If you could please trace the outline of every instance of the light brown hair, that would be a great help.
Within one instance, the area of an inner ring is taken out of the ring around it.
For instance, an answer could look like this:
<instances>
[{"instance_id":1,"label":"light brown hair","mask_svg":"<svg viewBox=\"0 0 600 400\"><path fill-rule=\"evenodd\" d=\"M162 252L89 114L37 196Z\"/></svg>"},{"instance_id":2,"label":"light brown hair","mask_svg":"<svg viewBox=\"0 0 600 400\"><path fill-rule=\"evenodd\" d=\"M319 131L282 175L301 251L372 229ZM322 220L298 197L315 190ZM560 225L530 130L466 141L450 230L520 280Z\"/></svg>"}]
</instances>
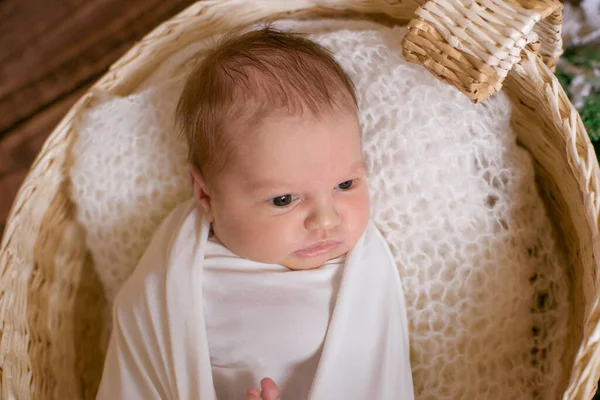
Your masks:
<instances>
[{"instance_id":1,"label":"light brown hair","mask_svg":"<svg viewBox=\"0 0 600 400\"><path fill-rule=\"evenodd\" d=\"M297 34L283 32L268 26L262 29L227 36L194 67L186 82L176 110L176 119L189 144L189 161L203 174L221 171L226 161L226 148L229 141L225 138L228 124L245 117L244 123L250 126L275 110L285 110L293 115L307 111L316 117L343 107L356 112L357 102L353 83L327 49Z\"/></svg>"}]
</instances>

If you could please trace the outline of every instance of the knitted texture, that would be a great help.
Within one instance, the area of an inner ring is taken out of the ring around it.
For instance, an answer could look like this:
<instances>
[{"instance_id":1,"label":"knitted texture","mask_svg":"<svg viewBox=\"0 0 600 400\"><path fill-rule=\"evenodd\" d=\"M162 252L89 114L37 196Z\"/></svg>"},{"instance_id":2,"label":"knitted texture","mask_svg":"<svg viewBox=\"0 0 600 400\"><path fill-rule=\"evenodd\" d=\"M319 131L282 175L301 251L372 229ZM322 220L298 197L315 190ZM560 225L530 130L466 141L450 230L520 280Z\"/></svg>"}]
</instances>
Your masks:
<instances>
[{"instance_id":1,"label":"knitted texture","mask_svg":"<svg viewBox=\"0 0 600 400\"><path fill-rule=\"evenodd\" d=\"M367 163L372 202L372 217L391 247L405 288L411 337L411 361L416 394L418 399L467 398L505 399L514 398L551 398L560 379L560 361L568 314L567 266L554 242L550 223L536 189L532 157L518 146L509 125L511 104L503 92L476 106L455 89L436 80L422 67L406 63L401 56L401 40L406 30L361 23L345 30L329 20L320 24L285 24L300 31L319 32L311 37L331 50L357 86L365 158ZM110 303L123 281L131 273L158 223L176 204L190 195L185 161L186 147L173 128L174 107L182 86L181 69L162 68L143 91L125 98L109 99L88 112L79 127L79 135L74 145L73 199L78 206L77 218L87 231L87 241Z\"/></svg>"}]
</instances>

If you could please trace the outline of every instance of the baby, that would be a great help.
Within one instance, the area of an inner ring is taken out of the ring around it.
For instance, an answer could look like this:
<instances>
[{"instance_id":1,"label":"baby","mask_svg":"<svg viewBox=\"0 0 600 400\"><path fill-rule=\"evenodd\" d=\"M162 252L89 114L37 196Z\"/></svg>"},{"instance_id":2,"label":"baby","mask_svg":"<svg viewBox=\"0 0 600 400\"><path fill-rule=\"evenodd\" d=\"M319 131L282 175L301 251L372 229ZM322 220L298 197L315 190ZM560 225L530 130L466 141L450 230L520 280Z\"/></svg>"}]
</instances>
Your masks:
<instances>
[{"instance_id":1,"label":"baby","mask_svg":"<svg viewBox=\"0 0 600 400\"><path fill-rule=\"evenodd\" d=\"M113 328L98 398L115 399L285 399L413 399L413 389L410 371L406 314L400 278L385 241L369 219L369 196L362 154L357 102L352 82L326 49L300 36L267 28L227 37L191 71L177 108L177 116L189 145L190 178L194 196L171 213L161 225L132 276L125 284L115 302Z\"/></svg>"}]
</instances>

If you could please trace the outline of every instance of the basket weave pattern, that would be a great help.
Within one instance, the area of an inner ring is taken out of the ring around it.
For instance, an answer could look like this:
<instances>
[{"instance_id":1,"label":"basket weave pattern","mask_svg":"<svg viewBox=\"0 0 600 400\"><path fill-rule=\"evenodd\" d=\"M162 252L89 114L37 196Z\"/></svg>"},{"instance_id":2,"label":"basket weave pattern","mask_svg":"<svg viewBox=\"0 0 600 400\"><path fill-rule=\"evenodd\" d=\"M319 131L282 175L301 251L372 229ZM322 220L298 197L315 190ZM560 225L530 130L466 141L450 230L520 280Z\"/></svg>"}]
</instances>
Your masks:
<instances>
[{"instance_id":1,"label":"basket weave pattern","mask_svg":"<svg viewBox=\"0 0 600 400\"><path fill-rule=\"evenodd\" d=\"M479 3L467 0L431 0L416 10L415 15L419 18L411 20L406 38L404 56L407 60L423 64L438 78L455 86L475 102L480 102L499 90L507 74L520 59L523 47L539 40L541 45L540 51L548 65L553 67L562 50L562 43L560 34L561 20L560 16L561 4L555 1L541 2L530 2L522 5L500 0L484 0Z\"/></svg>"},{"instance_id":2,"label":"basket weave pattern","mask_svg":"<svg viewBox=\"0 0 600 400\"><path fill-rule=\"evenodd\" d=\"M176 51L195 41L242 26L283 16L319 17L323 15L358 16L390 21L410 21L410 33L403 44L406 59L421 63L439 78L452 84L475 101L481 101L500 89L506 90L514 105L513 127L521 142L535 158L538 184L547 207L569 257L572 305L567 350L563 356L565 393L556 393L566 399L591 398L600 370L600 304L595 291L600 255L598 228L600 173L594 152L580 118L551 71L560 50L561 5L555 1L433 0L420 7L422 2L411 0L294 0L286 1L260 0L244 2L224 0L199 2L156 28L114 65L67 114L48 139L21 188L11 211L0 250L0 349L1 397L6 399L93 398L100 378L107 337L103 321L108 310L91 258L85 244L85 233L74 219L74 204L70 201L68 175L71 147L76 134L78 118L104 93L119 96L131 94L158 65ZM517 22L507 24L506 13L515 13Z\"/></svg>"}]
</instances>

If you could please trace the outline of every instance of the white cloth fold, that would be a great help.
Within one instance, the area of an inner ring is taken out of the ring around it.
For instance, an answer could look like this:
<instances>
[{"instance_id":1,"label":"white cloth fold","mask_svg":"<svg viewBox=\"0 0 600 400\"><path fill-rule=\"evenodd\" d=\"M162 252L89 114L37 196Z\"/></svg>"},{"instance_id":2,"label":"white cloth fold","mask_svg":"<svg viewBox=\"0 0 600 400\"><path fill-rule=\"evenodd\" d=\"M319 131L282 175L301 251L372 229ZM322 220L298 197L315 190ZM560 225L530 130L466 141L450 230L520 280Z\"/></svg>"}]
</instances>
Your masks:
<instances>
[{"instance_id":1,"label":"white cloth fold","mask_svg":"<svg viewBox=\"0 0 600 400\"><path fill-rule=\"evenodd\" d=\"M134 273L123 286L115 302L112 333L97 399L191 399L212 400L218 398L214 386L203 304L203 265L210 226L191 200L174 210L157 231ZM371 222L353 250L347 255L339 290L309 395L311 400L395 399L410 400L414 398L409 356L408 327L403 292L398 272L386 242Z\"/></svg>"},{"instance_id":2,"label":"white cloth fold","mask_svg":"<svg viewBox=\"0 0 600 400\"><path fill-rule=\"evenodd\" d=\"M239 399L244 397L248 387L257 385L262 377L270 377L277 383L282 398L289 400L304 400L308 397L319 361L344 270L345 255L329 261L317 269L292 271L282 265L257 262L240 257L221 244L216 238L212 237L207 241L203 269L203 308L215 390L219 399Z\"/></svg>"}]
</instances>

